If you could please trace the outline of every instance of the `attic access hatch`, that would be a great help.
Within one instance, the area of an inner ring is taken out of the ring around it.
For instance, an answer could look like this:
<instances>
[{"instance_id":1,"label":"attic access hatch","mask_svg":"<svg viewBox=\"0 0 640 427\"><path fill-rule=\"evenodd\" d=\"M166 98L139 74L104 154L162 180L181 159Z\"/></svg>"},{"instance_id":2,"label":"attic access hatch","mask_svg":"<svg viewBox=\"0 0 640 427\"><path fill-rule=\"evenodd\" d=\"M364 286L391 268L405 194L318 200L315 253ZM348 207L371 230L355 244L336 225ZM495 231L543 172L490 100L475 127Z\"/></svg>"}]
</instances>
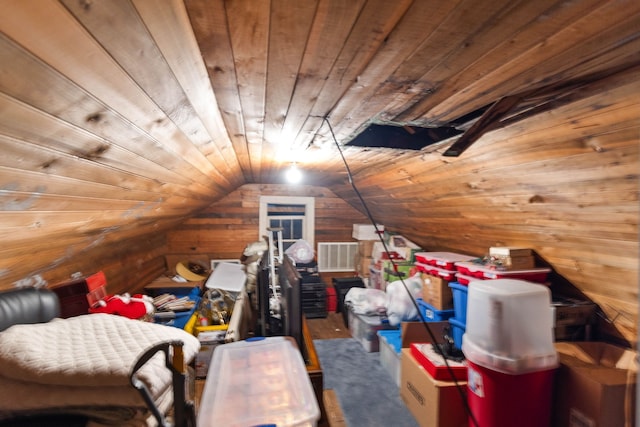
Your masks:
<instances>
[{"instance_id":1,"label":"attic access hatch","mask_svg":"<svg viewBox=\"0 0 640 427\"><path fill-rule=\"evenodd\" d=\"M371 124L366 129L345 145L348 146L378 148L391 148L396 149L419 150L431 145L461 134L464 131L451 127L425 128L424 127L404 126Z\"/></svg>"}]
</instances>

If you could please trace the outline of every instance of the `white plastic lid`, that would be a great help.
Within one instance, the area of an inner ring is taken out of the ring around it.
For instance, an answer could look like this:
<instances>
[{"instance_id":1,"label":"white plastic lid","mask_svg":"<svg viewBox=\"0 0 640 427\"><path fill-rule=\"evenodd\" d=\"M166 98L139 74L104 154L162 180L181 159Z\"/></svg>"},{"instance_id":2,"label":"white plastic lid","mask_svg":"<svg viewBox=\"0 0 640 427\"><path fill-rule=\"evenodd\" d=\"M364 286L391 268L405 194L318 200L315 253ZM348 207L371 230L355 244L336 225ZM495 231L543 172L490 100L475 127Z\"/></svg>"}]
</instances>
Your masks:
<instances>
[{"instance_id":1,"label":"white plastic lid","mask_svg":"<svg viewBox=\"0 0 640 427\"><path fill-rule=\"evenodd\" d=\"M467 296L467 320L462 349L468 359L479 365L499 371L512 374L555 367L557 359L553 335L554 312L551 303L551 292L547 286L522 280L508 279L476 280L469 282Z\"/></svg>"},{"instance_id":2,"label":"white plastic lid","mask_svg":"<svg viewBox=\"0 0 640 427\"><path fill-rule=\"evenodd\" d=\"M468 334L464 333L462 339L462 351L467 359L476 364L492 370L508 374L521 374L538 371L552 369L558 367L558 357L556 351L539 354L531 354L520 357L509 357L508 355L491 353L477 345L469 338Z\"/></svg>"},{"instance_id":3,"label":"white plastic lid","mask_svg":"<svg viewBox=\"0 0 640 427\"><path fill-rule=\"evenodd\" d=\"M444 263L454 262L470 261L479 257L474 256L462 254L449 252L420 252L413 255L419 255L425 258L443 262Z\"/></svg>"},{"instance_id":4,"label":"white plastic lid","mask_svg":"<svg viewBox=\"0 0 640 427\"><path fill-rule=\"evenodd\" d=\"M246 280L246 274L244 270L244 266L242 264L227 262L221 262L213 271L205 283L205 287L209 288L227 290L227 291L240 292L245 284Z\"/></svg>"},{"instance_id":5,"label":"white plastic lid","mask_svg":"<svg viewBox=\"0 0 640 427\"><path fill-rule=\"evenodd\" d=\"M320 410L304 362L295 342L292 338L279 336L254 340L240 341L218 346L214 351L201 400L201 405L198 415L198 427L224 426L229 427L242 427L273 424L282 427L314 424L320 417Z\"/></svg>"}]
</instances>

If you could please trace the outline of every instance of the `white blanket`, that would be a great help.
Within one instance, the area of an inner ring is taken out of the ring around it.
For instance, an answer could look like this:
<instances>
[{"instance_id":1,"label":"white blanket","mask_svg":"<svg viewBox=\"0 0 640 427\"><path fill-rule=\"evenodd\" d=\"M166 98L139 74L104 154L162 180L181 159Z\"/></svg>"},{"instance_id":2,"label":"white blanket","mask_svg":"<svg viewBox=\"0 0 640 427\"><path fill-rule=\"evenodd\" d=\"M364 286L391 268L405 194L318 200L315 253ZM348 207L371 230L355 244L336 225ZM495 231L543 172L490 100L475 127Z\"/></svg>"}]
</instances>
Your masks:
<instances>
[{"instance_id":1,"label":"white blanket","mask_svg":"<svg viewBox=\"0 0 640 427\"><path fill-rule=\"evenodd\" d=\"M129 384L129 377L136 361L145 350L162 342L177 340L182 340L185 363L189 363L197 355L200 345L196 337L178 328L144 322L110 314L91 314L65 319L55 319L48 323L28 325L15 325L0 333L0 416L15 411L70 407L129 407L143 410L145 405L139 393ZM136 375L146 384L155 400L160 398L171 388L172 375L165 365L164 354L160 351Z\"/></svg>"}]
</instances>

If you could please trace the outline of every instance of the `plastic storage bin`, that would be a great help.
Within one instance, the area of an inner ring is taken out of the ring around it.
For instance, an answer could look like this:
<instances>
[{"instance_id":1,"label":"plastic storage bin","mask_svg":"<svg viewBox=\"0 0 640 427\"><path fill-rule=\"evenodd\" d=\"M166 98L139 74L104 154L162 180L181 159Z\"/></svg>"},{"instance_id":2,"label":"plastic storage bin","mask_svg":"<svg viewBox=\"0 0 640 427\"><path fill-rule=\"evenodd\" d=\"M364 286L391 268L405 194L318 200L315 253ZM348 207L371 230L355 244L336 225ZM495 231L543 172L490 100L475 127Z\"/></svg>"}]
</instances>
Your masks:
<instances>
[{"instance_id":1,"label":"plastic storage bin","mask_svg":"<svg viewBox=\"0 0 640 427\"><path fill-rule=\"evenodd\" d=\"M554 312L551 306L551 294L548 287L527 281L508 279L484 280L469 283L466 332L462 336L462 350L468 362L468 404L479 427L533 427L548 426L550 421L553 380L558 363L558 358L553 339L553 324Z\"/></svg>"},{"instance_id":2,"label":"plastic storage bin","mask_svg":"<svg viewBox=\"0 0 640 427\"><path fill-rule=\"evenodd\" d=\"M455 264L456 262L469 261L478 258L470 255L448 252L418 252L414 254L417 262L430 265L453 271L456 271Z\"/></svg>"},{"instance_id":3,"label":"plastic storage bin","mask_svg":"<svg viewBox=\"0 0 640 427\"><path fill-rule=\"evenodd\" d=\"M379 347L380 363L391 376L398 387L400 386L401 363L401 331L399 330L381 330L377 332L379 340Z\"/></svg>"},{"instance_id":4,"label":"plastic storage bin","mask_svg":"<svg viewBox=\"0 0 640 427\"><path fill-rule=\"evenodd\" d=\"M529 281L539 283L543 283L547 280L548 274L552 270L549 268L537 268L522 270L500 270L493 268L470 262L457 262L455 265L457 270L464 275L488 280L497 279L513 279Z\"/></svg>"},{"instance_id":5,"label":"plastic storage bin","mask_svg":"<svg viewBox=\"0 0 640 427\"><path fill-rule=\"evenodd\" d=\"M427 264L420 263L416 262L415 266L418 271L440 277L444 280L451 281L455 280L456 272L451 270L448 270Z\"/></svg>"},{"instance_id":6,"label":"plastic storage bin","mask_svg":"<svg viewBox=\"0 0 640 427\"><path fill-rule=\"evenodd\" d=\"M418 297L417 301L422 317L425 321L446 321L450 318L453 317L455 313L454 309L442 310L437 310L432 306L428 304L422 299Z\"/></svg>"},{"instance_id":7,"label":"plastic storage bin","mask_svg":"<svg viewBox=\"0 0 640 427\"><path fill-rule=\"evenodd\" d=\"M539 284L519 280L505 279L470 282L468 289L468 298L466 332L463 338L462 350L467 358L482 366L506 373L517 374L557 366L557 354L554 346L553 333L554 311L551 306L551 294L548 288Z\"/></svg>"},{"instance_id":8,"label":"plastic storage bin","mask_svg":"<svg viewBox=\"0 0 640 427\"><path fill-rule=\"evenodd\" d=\"M468 276L459 272L457 273L456 274L456 281L462 285L468 285L471 281L478 280L485 280L484 278L480 278L476 277Z\"/></svg>"},{"instance_id":9,"label":"plastic storage bin","mask_svg":"<svg viewBox=\"0 0 640 427\"><path fill-rule=\"evenodd\" d=\"M350 308L348 315L348 327L351 335L362 344L365 351L370 352L379 352L379 341L377 332L381 330L386 330L399 329L391 325L390 325L386 318L376 315L368 316L370 315L356 314Z\"/></svg>"},{"instance_id":10,"label":"plastic storage bin","mask_svg":"<svg viewBox=\"0 0 640 427\"><path fill-rule=\"evenodd\" d=\"M319 406L301 354L294 340L289 337L278 336L230 343L217 347L214 352L204 389L198 414L198 427L224 426L229 427L239 427L263 425L276 425L280 427L290 427L315 426L320 416Z\"/></svg>"},{"instance_id":11,"label":"plastic storage bin","mask_svg":"<svg viewBox=\"0 0 640 427\"><path fill-rule=\"evenodd\" d=\"M466 328L466 324L460 321L453 316L449 321L451 328L451 335L453 339L456 348L461 349L462 347L462 338L465 332Z\"/></svg>"},{"instance_id":12,"label":"plastic storage bin","mask_svg":"<svg viewBox=\"0 0 640 427\"><path fill-rule=\"evenodd\" d=\"M460 322L464 324L466 323L467 313L468 287L460 284L456 282L452 282L448 284L452 291L454 304L454 317Z\"/></svg>"},{"instance_id":13,"label":"plastic storage bin","mask_svg":"<svg viewBox=\"0 0 640 427\"><path fill-rule=\"evenodd\" d=\"M467 397L469 408L475 419L478 427L549 427L551 422L552 398L556 368L530 372L518 375L507 374L480 366L467 359L468 388ZM476 426L472 421L469 416L469 426Z\"/></svg>"}]
</instances>

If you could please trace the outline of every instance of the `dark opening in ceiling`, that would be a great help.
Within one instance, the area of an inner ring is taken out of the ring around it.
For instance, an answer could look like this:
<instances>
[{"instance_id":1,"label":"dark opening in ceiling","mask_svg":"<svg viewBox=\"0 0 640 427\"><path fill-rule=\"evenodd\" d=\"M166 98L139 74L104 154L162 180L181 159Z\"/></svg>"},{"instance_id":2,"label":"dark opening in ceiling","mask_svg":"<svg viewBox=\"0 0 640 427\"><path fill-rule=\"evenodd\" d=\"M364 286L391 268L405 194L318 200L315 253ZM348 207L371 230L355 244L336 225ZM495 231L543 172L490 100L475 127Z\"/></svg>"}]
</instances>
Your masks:
<instances>
[{"instance_id":1,"label":"dark opening in ceiling","mask_svg":"<svg viewBox=\"0 0 640 427\"><path fill-rule=\"evenodd\" d=\"M427 128L408 126L380 125L372 124L351 141L346 144L348 146L403 149L420 150L425 147L447 139L462 133L464 131L449 127Z\"/></svg>"}]
</instances>

